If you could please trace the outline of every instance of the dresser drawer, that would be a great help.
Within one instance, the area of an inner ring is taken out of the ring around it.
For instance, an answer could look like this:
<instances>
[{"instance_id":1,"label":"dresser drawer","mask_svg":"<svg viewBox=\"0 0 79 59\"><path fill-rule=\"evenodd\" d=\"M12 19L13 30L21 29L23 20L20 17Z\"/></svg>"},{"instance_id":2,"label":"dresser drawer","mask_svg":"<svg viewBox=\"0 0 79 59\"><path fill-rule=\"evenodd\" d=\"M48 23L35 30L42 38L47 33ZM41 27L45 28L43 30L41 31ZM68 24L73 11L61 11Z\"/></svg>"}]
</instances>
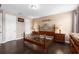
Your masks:
<instances>
[{"instance_id":1,"label":"dresser drawer","mask_svg":"<svg viewBox=\"0 0 79 59\"><path fill-rule=\"evenodd\" d=\"M61 42L65 42L65 34L55 34L55 41Z\"/></svg>"}]
</instances>

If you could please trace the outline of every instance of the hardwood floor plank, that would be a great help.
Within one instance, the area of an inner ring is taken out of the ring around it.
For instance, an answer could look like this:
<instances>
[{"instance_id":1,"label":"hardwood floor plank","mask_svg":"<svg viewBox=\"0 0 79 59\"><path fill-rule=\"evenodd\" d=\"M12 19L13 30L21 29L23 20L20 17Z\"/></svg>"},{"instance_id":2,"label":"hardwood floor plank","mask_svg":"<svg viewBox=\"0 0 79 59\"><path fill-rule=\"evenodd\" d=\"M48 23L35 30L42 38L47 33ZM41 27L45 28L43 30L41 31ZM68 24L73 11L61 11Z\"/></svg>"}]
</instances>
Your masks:
<instances>
[{"instance_id":1,"label":"hardwood floor plank","mask_svg":"<svg viewBox=\"0 0 79 59\"><path fill-rule=\"evenodd\" d=\"M45 54L40 52L39 52L32 49L26 46L24 46L24 43L22 39L20 40L12 41L5 43L0 46L0 54ZM70 48L68 44L65 44L55 43L50 46L52 47L49 47L48 55L49 54L70 54L71 52L70 53ZM40 49L39 48L39 50L40 50Z\"/></svg>"}]
</instances>

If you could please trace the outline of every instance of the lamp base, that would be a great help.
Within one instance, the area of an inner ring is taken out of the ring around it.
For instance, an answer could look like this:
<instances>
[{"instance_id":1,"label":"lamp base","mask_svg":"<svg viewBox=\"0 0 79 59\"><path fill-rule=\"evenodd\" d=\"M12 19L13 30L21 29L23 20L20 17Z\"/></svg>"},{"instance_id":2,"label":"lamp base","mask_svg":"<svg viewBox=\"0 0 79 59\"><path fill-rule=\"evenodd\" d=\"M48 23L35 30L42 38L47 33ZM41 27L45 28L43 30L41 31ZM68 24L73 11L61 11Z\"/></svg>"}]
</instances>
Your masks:
<instances>
[{"instance_id":1,"label":"lamp base","mask_svg":"<svg viewBox=\"0 0 79 59\"><path fill-rule=\"evenodd\" d=\"M61 30L59 30L60 35L61 34Z\"/></svg>"}]
</instances>

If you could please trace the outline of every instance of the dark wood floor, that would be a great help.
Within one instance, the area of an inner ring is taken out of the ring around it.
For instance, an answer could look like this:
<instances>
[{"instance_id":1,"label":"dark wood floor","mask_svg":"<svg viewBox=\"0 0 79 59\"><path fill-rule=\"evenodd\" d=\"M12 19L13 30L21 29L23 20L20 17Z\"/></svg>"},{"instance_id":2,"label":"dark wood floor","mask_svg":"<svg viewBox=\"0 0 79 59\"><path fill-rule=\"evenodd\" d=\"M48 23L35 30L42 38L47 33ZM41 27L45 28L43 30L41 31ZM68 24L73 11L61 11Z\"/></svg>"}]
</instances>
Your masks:
<instances>
[{"instance_id":1,"label":"dark wood floor","mask_svg":"<svg viewBox=\"0 0 79 59\"><path fill-rule=\"evenodd\" d=\"M21 40L12 41L5 43L0 46L0 54L42 54L44 53L38 52L24 45L22 38ZM71 53L70 48L68 44L54 43L54 45L53 43L49 49L48 54L70 54Z\"/></svg>"}]
</instances>

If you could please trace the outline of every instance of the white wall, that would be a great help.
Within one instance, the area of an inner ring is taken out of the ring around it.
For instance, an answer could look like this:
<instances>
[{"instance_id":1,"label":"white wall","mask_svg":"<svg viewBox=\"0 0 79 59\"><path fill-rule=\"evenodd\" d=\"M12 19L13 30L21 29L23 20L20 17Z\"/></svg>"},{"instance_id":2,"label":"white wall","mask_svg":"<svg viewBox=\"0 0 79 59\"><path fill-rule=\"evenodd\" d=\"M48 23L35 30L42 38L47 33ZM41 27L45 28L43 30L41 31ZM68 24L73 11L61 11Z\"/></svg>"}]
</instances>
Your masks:
<instances>
[{"instance_id":1,"label":"white wall","mask_svg":"<svg viewBox=\"0 0 79 59\"><path fill-rule=\"evenodd\" d=\"M17 39L22 39L24 34L25 29L24 26L25 25L24 22L18 22L18 18L17 20Z\"/></svg>"},{"instance_id":2,"label":"white wall","mask_svg":"<svg viewBox=\"0 0 79 59\"><path fill-rule=\"evenodd\" d=\"M5 12L5 11L3 11L3 16L2 17L3 17L3 39L1 40L2 43L4 43L12 40L20 39L23 38L23 33L25 29L24 29L24 23L22 22L21 23L18 23L17 17L18 18L18 15L12 14L13 13ZM0 18L1 18L1 17ZM1 22L1 21L0 21ZM1 24L1 23L0 24ZM1 36L0 36L1 37Z\"/></svg>"},{"instance_id":3,"label":"white wall","mask_svg":"<svg viewBox=\"0 0 79 59\"><path fill-rule=\"evenodd\" d=\"M32 30L32 23L31 19L27 18L25 18L25 34L31 34Z\"/></svg>"}]
</instances>

